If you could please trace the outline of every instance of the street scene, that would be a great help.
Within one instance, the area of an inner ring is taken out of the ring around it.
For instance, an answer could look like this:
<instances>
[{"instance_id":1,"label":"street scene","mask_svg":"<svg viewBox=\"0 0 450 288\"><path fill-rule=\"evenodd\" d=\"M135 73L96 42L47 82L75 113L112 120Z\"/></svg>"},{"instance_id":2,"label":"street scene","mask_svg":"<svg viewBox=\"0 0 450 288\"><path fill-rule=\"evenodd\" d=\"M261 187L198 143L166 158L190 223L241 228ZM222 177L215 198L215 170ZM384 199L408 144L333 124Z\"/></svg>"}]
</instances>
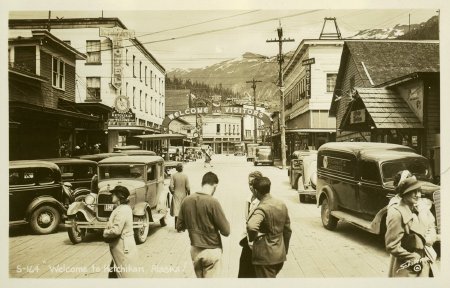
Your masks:
<instances>
[{"instance_id":1,"label":"street scene","mask_svg":"<svg viewBox=\"0 0 450 288\"><path fill-rule=\"evenodd\" d=\"M441 277L441 216L440 193L441 177L448 169L441 160L440 9L359 10L252 10L102 11L8 11L9 155L9 277L46 279L167 278L357 278Z\"/></svg>"}]
</instances>

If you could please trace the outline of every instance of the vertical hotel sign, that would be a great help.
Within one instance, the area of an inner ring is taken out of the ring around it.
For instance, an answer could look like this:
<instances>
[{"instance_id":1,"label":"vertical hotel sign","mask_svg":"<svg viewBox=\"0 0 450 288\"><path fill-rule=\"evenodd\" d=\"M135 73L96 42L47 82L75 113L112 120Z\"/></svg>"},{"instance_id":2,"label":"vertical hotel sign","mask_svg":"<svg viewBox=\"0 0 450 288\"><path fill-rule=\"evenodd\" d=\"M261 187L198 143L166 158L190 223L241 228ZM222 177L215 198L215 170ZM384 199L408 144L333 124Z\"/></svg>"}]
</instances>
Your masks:
<instances>
[{"instance_id":1,"label":"vertical hotel sign","mask_svg":"<svg viewBox=\"0 0 450 288\"><path fill-rule=\"evenodd\" d=\"M106 37L111 40L112 48L112 75L111 84L117 89L121 89L122 85L122 73L123 67L122 63L123 53L123 48L122 44L124 39L134 38L135 32L130 30L125 30L119 27L114 27L112 28L100 28L100 36Z\"/></svg>"},{"instance_id":2,"label":"vertical hotel sign","mask_svg":"<svg viewBox=\"0 0 450 288\"><path fill-rule=\"evenodd\" d=\"M314 64L315 64L315 58L310 58L302 61L302 66L306 66L306 98L310 98L311 96L311 65Z\"/></svg>"}]
</instances>

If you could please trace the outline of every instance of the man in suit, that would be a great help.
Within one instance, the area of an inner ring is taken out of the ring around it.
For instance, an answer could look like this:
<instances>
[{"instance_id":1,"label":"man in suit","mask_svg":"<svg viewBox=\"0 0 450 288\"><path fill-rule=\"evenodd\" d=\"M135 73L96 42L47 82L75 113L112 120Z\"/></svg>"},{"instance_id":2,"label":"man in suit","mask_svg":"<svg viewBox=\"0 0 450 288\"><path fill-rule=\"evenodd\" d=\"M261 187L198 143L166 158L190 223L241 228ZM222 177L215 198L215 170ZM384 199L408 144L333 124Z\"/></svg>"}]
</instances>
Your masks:
<instances>
[{"instance_id":1,"label":"man in suit","mask_svg":"<svg viewBox=\"0 0 450 288\"><path fill-rule=\"evenodd\" d=\"M271 196L270 191L271 181L266 177L258 177L253 180L253 188L257 197L260 201L260 203L249 217L247 223L247 229L249 241L253 241L252 254L252 260L257 278L275 278L283 266L287 254L291 235L290 220L286 205L281 201Z\"/></svg>"}]
</instances>

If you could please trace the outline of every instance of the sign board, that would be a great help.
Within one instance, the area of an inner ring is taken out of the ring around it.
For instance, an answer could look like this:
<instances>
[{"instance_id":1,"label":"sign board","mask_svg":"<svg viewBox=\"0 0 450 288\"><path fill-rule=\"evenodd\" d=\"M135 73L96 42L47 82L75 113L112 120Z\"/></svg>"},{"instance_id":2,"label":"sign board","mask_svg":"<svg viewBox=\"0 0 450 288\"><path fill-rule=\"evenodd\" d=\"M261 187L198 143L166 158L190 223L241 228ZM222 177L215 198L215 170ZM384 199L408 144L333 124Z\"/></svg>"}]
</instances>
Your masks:
<instances>
[{"instance_id":1,"label":"sign board","mask_svg":"<svg viewBox=\"0 0 450 288\"><path fill-rule=\"evenodd\" d=\"M112 45L112 77L111 82L112 86L119 90L122 86L122 75L123 66L122 62L123 58L122 54L123 54L122 40L136 37L134 31L129 30L125 30L121 28L117 27L109 28L105 28L101 27L100 30L99 35L104 37L108 37L111 41Z\"/></svg>"},{"instance_id":2,"label":"sign board","mask_svg":"<svg viewBox=\"0 0 450 288\"><path fill-rule=\"evenodd\" d=\"M195 126L191 125L184 125L180 128L183 130L194 130L195 128Z\"/></svg>"},{"instance_id":3,"label":"sign board","mask_svg":"<svg viewBox=\"0 0 450 288\"><path fill-rule=\"evenodd\" d=\"M365 122L365 109L361 109L359 110L351 111L350 124L363 123Z\"/></svg>"},{"instance_id":4,"label":"sign board","mask_svg":"<svg viewBox=\"0 0 450 288\"><path fill-rule=\"evenodd\" d=\"M114 109L111 113L109 118L108 121L108 126L121 126L119 127L128 126L136 126L136 118L135 113L133 113L130 109L128 112L122 113Z\"/></svg>"},{"instance_id":5,"label":"sign board","mask_svg":"<svg viewBox=\"0 0 450 288\"><path fill-rule=\"evenodd\" d=\"M308 58L310 59L306 59L302 61L302 66L311 65L311 64L315 64L315 58Z\"/></svg>"}]
</instances>

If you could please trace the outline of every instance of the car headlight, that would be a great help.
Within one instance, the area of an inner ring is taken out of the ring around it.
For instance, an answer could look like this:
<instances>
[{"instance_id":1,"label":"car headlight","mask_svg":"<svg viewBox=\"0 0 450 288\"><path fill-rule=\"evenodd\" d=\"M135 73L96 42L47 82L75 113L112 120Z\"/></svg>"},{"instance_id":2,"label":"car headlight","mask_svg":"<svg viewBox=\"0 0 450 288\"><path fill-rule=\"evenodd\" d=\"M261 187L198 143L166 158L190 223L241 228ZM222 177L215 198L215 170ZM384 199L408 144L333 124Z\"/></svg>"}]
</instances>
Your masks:
<instances>
[{"instance_id":1,"label":"car headlight","mask_svg":"<svg viewBox=\"0 0 450 288\"><path fill-rule=\"evenodd\" d=\"M95 202L95 197L91 195L87 195L84 199L84 202L88 205L94 204Z\"/></svg>"}]
</instances>

